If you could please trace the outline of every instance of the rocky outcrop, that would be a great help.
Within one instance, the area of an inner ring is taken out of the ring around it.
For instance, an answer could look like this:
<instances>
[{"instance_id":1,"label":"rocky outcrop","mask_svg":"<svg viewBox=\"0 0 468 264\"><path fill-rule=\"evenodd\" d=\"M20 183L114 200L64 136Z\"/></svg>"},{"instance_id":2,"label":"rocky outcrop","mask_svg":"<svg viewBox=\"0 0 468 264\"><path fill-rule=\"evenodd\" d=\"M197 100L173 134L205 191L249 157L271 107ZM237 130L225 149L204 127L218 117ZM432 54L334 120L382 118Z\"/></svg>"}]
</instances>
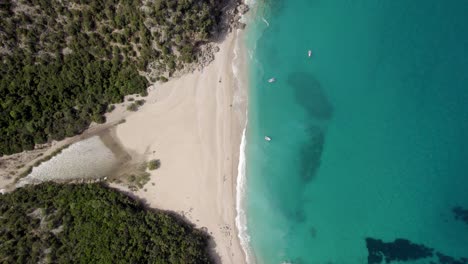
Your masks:
<instances>
[{"instance_id":1,"label":"rocky outcrop","mask_svg":"<svg viewBox=\"0 0 468 264\"><path fill-rule=\"evenodd\" d=\"M233 27L237 29L245 29L246 25L246 24L239 21L235 21L233 24Z\"/></svg>"},{"instance_id":2,"label":"rocky outcrop","mask_svg":"<svg viewBox=\"0 0 468 264\"><path fill-rule=\"evenodd\" d=\"M249 6L240 2L235 3L235 8L233 8L229 10L227 10L225 15L228 22L229 28L229 32L230 32L234 29L245 29L246 25L246 24L240 21L241 17L249 11Z\"/></svg>"},{"instance_id":3,"label":"rocky outcrop","mask_svg":"<svg viewBox=\"0 0 468 264\"><path fill-rule=\"evenodd\" d=\"M246 29L246 24L241 21L242 15L246 14L249 10L249 7L240 0L233 0L228 2L223 9L222 22L218 25L217 32L213 34L212 42L206 43L198 47L196 63L185 64L183 68L177 70L170 75L165 67L162 67L157 61L149 63L149 67L145 75L150 82L153 83L159 81L166 81L171 78L175 77L179 77L185 74L202 69L214 60L214 53L219 52L219 48L215 43L224 39L224 35L237 29Z\"/></svg>"},{"instance_id":4,"label":"rocky outcrop","mask_svg":"<svg viewBox=\"0 0 468 264\"><path fill-rule=\"evenodd\" d=\"M249 7L245 4L241 4L237 7L237 11L241 14L243 15L244 14L248 12L249 11Z\"/></svg>"}]
</instances>

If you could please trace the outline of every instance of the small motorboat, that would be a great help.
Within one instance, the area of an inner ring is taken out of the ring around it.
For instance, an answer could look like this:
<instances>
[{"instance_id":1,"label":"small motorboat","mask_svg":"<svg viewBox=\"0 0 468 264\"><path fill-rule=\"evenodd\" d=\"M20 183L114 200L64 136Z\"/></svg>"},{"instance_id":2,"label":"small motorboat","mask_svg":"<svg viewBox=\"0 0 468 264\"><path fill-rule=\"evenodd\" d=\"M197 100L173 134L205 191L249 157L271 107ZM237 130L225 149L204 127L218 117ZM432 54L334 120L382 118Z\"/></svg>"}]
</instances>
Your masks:
<instances>
[{"instance_id":1,"label":"small motorboat","mask_svg":"<svg viewBox=\"0 0 468 264\"><path fill-rule=\"evenodd\" d=\"M266 136L263 138L267 141L271 141L271 138L267 136Z\"/></svg>"},{"instance_id":2,"label":"small motorboat","mask_svg":"<svg viewBox=\"0 0 468 264\"><path fill-rule=\"evenodd\" d=\"M310 50L308 50L308 57L311 57L312 53L312 51Z\"/></svg>"},{"instance_id":3,"label":"small motorboat","mask_svg":"<svg viewBox=\"0 0 468 264\"><path fill-rule=\"evenodd\" d=\"M275 78L271 78L267 81L270 83L272 83L276 81L276 79Z\"/></svg>"}]
</instances>

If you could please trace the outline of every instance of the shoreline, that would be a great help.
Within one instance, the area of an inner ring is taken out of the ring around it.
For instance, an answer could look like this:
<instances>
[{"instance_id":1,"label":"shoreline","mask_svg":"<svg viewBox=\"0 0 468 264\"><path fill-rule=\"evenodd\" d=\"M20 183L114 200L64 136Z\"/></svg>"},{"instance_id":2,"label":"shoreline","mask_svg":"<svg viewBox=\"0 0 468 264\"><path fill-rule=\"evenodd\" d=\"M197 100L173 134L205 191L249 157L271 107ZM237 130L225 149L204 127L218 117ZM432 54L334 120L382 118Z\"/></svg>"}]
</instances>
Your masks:
<instances>
[{"instance_id":1,"label":"shoreline","mask_svg":"<svg viewBox=\"0 0 468 264\"><path fill-rule=\"evenodd\" d=\"M142 189L133 194L144 201L149 207L178 212L198 227L207 231L214 239L214 249L222 263L246 263L246 257L240 242L239 231L236 222L237 181L239 160L239 148L246 118L246 93L245 54L242 41L243 31L233 29L219 45L220 51L215 54L215 60L201 70L150 88L146 104L138 111L126 118L126 122L114 128L116 137L128 152L146 156L147 160L154 159L161 159L161 168L151 172L151 181Z\"/></svg>"},{"instance_id":2,"label":"shoreline","mask_svg":"<svg viewBox=\"0 0 468 264\"><path fill-rule=\"evenodd\" d=\"M237 87L240 89L241 97L245 98L245 103L242 108L243 119L239 120L241 127L241 135L240 140L236 146L233 146L238 148L233 150L233 153L237 153L238 158L237 163L237 168L233 173L233 179L235 176L235 207L236 213L235 220L235 224L238 240L244 256L243 264L256 263L252 259L251 249L249 243L249 237L248 233L245 203L246 179L246 163L245 148L247 143L246 138L246 134L248 122L248 93L249 85L248 80L247 49L246 42L247 32L243 30L239 35L237 39L233 64L233 71L236 76L239 70L243 71L237 77L238 83ZM241 22L246 22L245 17L241 17ZM237 59L238 65L235 65Z\"/></svg>"}]
</instances>

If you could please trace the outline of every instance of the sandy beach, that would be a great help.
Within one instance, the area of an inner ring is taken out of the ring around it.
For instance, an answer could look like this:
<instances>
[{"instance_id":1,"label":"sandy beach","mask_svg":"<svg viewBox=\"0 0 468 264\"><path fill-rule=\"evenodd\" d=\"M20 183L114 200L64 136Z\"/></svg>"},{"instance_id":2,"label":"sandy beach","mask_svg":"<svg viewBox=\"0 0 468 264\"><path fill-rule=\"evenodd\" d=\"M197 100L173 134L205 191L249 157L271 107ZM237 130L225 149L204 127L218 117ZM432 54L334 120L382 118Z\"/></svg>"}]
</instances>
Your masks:
<instances>
[{"instance_id":1,"label":"sandy beach","mask_svg":"<svg viewBox=\"0 0 468 264\"><path fill-rule=\"evenodd\" d=\"M152 172L150 183L135 194L152 207L181 213L198 227L205 228L214 238L216 244L215 249L223 263L244 263L245 259L237 234L235 223L236 181L240 142L244 125L246 101L238 79L233 70L233 61L243 61L234 53L239 44L238 32L234 31L226 36L225 40L220 45L220 51L216 53L214 61L200 72L192 73L171 81L151 87L146 104L136 113L128 116L125 123L116 127L116 134L122 145L132 153L145 156L147 160L160 159L162 167Z\"/></svg>"}]
</instances>

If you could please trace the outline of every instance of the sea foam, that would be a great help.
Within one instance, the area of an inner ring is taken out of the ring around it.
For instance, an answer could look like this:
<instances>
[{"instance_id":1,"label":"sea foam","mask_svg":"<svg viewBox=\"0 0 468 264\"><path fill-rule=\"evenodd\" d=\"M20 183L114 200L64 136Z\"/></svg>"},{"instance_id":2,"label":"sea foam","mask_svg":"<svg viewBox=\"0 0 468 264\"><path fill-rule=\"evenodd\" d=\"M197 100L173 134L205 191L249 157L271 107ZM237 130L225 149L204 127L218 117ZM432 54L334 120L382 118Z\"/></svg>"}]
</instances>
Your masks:
<instances>
[{"instance_id":1,"label":"sea foam","mask_svg":"<svg viewBox=\"0 0 468 264\"><path fill-rule=\"evenodd\" d=\"M238 233L238 237L243 251L245 255L245 259L247 263L256 263L255 258L250 245L250 237L248 233L246 209L246 190L247 186L246 163L246 146L247 144L246 133L248 122L248 113L245 109L245 113L241 113L245 116L244 126L239 151L238 174L236 180L236 217L235 222ZM239 76L239 70L243 69L244 65L241 65L241 60L245 58L240 58L241 47L239 42L242 41L245 43L246 39L240 38L235 42L234 52L234 56L232 64L232 69L236 82L236 91L233 104L238 105L243 104L247 97L247 90ZM246 0L245 3L249 6L250 10L247 14L241 17L241 22L249 24L252 24L254 21L257 4L255 0ZM253 54L253 50L245 49L247 53L249 61L255 61ZM237 34L240 34L241 30L237 30Z\"/></svg>"},{"instance_id":2,"label":"sea foam","mask_svg":"<svg viewBox=\"0 0 468 264\"><path fill-rule=\"evenodd\" d=\"M245 121L244 129L243 129L241 142L239 150L239 154L238 173L236 183L236 217L235 221L239 239L246 258L247 263L250 263L251 253L250 255L249 242L250 240L247 231L247 224L244 206L246 182L246 163L245 159L246 131L247 121ZM238 105L242 104L246 97L245 92L242 88L242 82L239 78L239 68L238 64L240 47L238 41L236 41L234 49L234 56L232 64L232 69L237 88L233 100L233 104ZM247 117L247 112L243 113Z\"/></svg>"},{"instance_id":3,"label":"sea foam","mask_svg":"<svg viewBox=\"0 0 468 264\"><path fill-rule=\"evenodd\" d=\"M251 256L249 242L250 244L250 238L247 232L247 219L245 211L245 205L244 203L245 199L246 177L246 160L245 156L246 136L246 126L243 131L242 138L240 146L238 170L237 180L236 187L236 208L237 212L236 221L236 226L238 230L238 235L243 251L244 251L247 263L250 263ZM247 121L246 124L247 127Z\"/></svg>"}]
</instances>

